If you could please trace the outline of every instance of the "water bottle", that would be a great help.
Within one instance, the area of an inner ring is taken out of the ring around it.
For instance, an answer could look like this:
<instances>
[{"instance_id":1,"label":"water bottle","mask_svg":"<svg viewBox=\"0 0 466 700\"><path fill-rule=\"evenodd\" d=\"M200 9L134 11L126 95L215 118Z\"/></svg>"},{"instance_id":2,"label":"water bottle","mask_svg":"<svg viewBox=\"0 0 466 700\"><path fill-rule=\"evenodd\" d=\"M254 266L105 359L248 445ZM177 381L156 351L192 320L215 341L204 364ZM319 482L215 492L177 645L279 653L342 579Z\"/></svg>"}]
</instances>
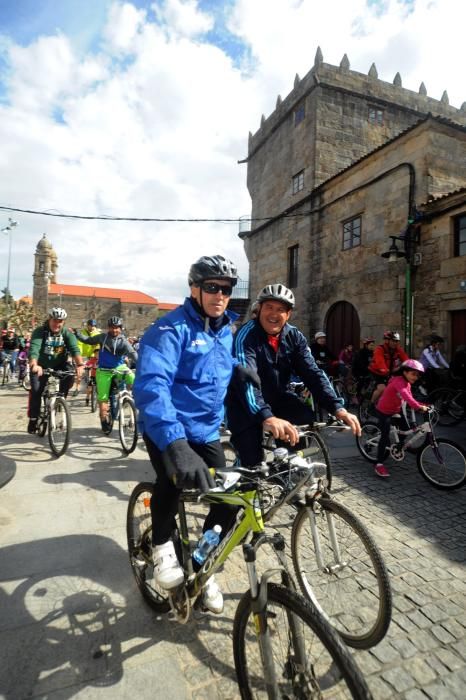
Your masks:
<instances>
[{"instance_id":1,"label":"water bottle","mask_svg":"<svg viewBox=\"0 0 466 700\"><path fill-rule=\"evenodd\" d=\"M220 536L222 529L220 525L215 525L213 529L208 530L204 533L199 541L197 546L192 555L194 559L198 564L202 565L206 560L211 551L217 546L220 540Z\"/></svg>"}]
</instances>

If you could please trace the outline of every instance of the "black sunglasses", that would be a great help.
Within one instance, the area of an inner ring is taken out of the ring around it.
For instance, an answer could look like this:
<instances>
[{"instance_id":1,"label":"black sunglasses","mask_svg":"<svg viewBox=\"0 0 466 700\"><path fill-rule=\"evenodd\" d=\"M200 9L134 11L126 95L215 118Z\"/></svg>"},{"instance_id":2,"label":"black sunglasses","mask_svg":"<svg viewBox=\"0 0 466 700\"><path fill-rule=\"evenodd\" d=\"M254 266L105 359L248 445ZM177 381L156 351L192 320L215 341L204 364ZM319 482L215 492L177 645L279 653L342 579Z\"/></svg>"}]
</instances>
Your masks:
<instances>
[{"instance_id":1,"label":"black sunglasses","mask_svg":"<svg viewBox=\"0 0 466 700\"><path fill-rule=\"evenodd\" d=\"M231 296L232 292L232 285L221 285L217 283L211 282L203 282L200 286L205 293L214 295L220 292L225 296Z\"/></svg>"}]
</instances>

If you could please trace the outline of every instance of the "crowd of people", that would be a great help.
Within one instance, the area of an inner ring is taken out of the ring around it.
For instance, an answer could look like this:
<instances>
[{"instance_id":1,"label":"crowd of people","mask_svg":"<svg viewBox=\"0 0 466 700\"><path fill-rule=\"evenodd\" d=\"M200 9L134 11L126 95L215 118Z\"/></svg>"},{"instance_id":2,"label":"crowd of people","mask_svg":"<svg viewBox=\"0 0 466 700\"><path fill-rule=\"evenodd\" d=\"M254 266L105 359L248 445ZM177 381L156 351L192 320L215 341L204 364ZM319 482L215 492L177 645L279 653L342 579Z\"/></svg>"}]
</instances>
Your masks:
<instances>
[{"instance_id":1,"label":"crowd of people","mask_svg":"<svg viewBox=\"0 0 466 700\"><path fill-rule=\"evenodd\" d=\"M14 367L19 351L28 352L31 376L28 433L35 433L46 377L43 370L75 367L77 391L85 366L95 376L102 431L108 432L109 388L114 372L133 390L144 442L157 477L151 502L154 575L155 584L164 590L178 586L184 578L171 537L181 489L196 487L205 492L215 486L211 469L226 466L219 430L225 418L242 465L254 467L263 460L262 443L263 430L269 431L280 444L295 446L299 440L296 425L313 423L314 413L310 406L288 389L291 381L298 377L322 407L349 426L356 436L362 432L357 417L348 411L334 389L328 376L354 377L359 388L369 375L376 385L371 399L382 431L375 474L386 479L390 474L383 461L392 416L399 412L402 399L419 411L427 408L412 397L411 386L423 373L433 385L440 380L438 373L450 369L439 349L443 338L432 335L419 360L408 357L400 345L400 334L388 330L378 346L373 338L365 338L357 352L349 341L336 356L329 348L325 331L318 331L310 345L302 332L290 322L295 304L294 292L280 283L266 285L259 293L249 320L236 329L237 315L227 309L238 276L235 264L219 255L201 257L190 268L188 278L189 293L183 304L153 323L139 341L128 340L123 333L123 318L110 316L105 332L97 328L96 320L90 318L81 331L66 328L67 311L58 307L51 309L47 320L33 331L29 346L27 338L20 340L11 328L2 337L2 352L9 352ZM236 507L212 504L204 524L204 532L218 524L224 537L236 517ZM213 576L204 589L202 599L205 608L217 614L223 610L223 597ZM465 375L464 348L454 360L456 371ZM75 381L68 376L61 380L61 390L66 397Z\"/></svg>"}]
</instances>

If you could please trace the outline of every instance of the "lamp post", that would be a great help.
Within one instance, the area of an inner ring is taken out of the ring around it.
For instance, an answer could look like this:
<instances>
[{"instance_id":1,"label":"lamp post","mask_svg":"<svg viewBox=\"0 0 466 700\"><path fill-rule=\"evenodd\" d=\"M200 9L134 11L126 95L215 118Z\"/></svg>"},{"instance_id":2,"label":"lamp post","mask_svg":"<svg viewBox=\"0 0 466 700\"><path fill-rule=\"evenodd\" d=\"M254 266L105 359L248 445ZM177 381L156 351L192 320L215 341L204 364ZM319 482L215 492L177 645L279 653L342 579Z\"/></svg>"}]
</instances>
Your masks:
<instances>
[{"instance_id":1,"label":"lamp post","mask_svg":"<svg viewBox=\"0 0 466 700\"><path fill-rule=\"evenodd\" d=\"M1 232L4 232L8 234L8 252L7 273L7 277L6 288L5 292L7 309L7 314L9 314L10 300L10 278L11 260L12 240L11 231L19 224L15 221L13 221L9 216L9 222L7 226L1 229Z\"/></svg>"},{"instance_id":2,"label":"lamp post","mask_svg":"<svg viewBox=\"0 0 466 700\"><path fill-rule=\"evenodd\" d=\"M403 235L397 236L390 236L391 242L390 248L386 252L382 253L382 257L387 258L389 263L395 262L401 258L405 258L406 262L405 273L405 313L404 322L405 346L407 354L411 357L413 345L413 306L412 283L412 269L415 264L419 264L416 258L416 247L419 243L419 230L418 226L414 225L415 217L408 219L408 225ZM403 251L398 248L396 241L402 242L403 246Z\"/></svg>"}]
</instances>

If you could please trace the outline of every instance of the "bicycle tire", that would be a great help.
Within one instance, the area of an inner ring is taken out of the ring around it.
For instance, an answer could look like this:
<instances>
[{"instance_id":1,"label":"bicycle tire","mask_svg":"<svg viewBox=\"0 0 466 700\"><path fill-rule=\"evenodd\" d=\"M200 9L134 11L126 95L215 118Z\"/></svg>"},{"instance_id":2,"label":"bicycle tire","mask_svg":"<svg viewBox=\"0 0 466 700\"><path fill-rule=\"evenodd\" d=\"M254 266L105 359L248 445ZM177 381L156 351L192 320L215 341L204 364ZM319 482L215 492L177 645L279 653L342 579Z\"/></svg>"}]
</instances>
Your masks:
<instances>
[{"instance_id":1,"label":"bicycle tire","mask_svg":"<svg viewBox=\"0 0 466 700\"><path fill-rule=\"evenodd\" d=\"M8 384L7 383L9 382L10 374L10 369L9 365L5 365L3 366L2 385Z\"/></svg>"},{"instance_id":2,"label":"bicycle tire","mask_svg":"<svg viewBox=\"0 0 466 700\"><path fill-rule=\"evenodd\" d=\"M96 384L93 382L91 386L91 391L90 402L91 412L93 413L96 411L97 407L97 397Z\"/></svg>"},{"instance_id":3,"label":"bicycle tire","mask_svg":"<svg viewBox=\"0 0 466 700\"><path fill-rule=\"evenodd\" d=\"M25 390L25 391L29 392L31 388L30 376L28 375L26 375L22 381L21 385Z\"/></svg>"},{"instance_id":4,"label":"bicycle tire","mask_svg":"<svg viewBox=\"0 0 466 700\"><path fill-rule=\"evenodd\" d=\"M313 605L289 589L270 582L267 586L267 627L273 630L270 638L274 648L273 658L279 687L274 689L278 697L287 699L315 697L325 698L355 698L359 700L368 700L372 697L365 680L353 657L335 632ZM233 648L235 667L242 700L250 700L269 697L263 677L262 664L251 606L251 594L248 590L240 599L235 615L233 627ZM284 632L292 615L296 624L300 622L309 663L306 674L297 671L292 637ZM278 647L282 639L284 643L283 657L280 661L280 668L277 668Z\"/></svg>"},{"instance_id":5,"label":"bicycle tire","mask_svg":"<svg viewBox=\"0 0 466 700\"><path fill-rule=\"evenodd\" d=\"M144 599L151 608L160 613L165 613L169 611L170 607L166 592L155 588L153 581L152 542L152 521L150 507L150 501L153 494L154 484L147 482L143 482L136 485L130 496L127 512L126 526L128 550L131 567L138 587Z\"/></svg>"},{"instance_id":6,"label":"bicycle tire","mask_svg":"<svg viewBox=\"0 0 466 700\"><path fill-rule=\"evenodd\" d=\"M368 421L361 426L361 435L356 437L356 443L359 451L364 458L372 463L377 463L377 450L381 432L378 424L372 421ZM386 451L386 456L388 456L388 448Z\"/></svg>"},{"instance_id":7,"label":"bicycle tire","mask_svg":"<svg viewBox=\"0 0 466 700\"><path fill-rule=\"evenodd\" d=\"M230 441L222 441L221 443L224 454L226 467L232 467L238 464L239 458L236 451L234 447Z\"/></svg>"},{"instance_id":8,"label":"bicycle tire","mask_svg":"<svg viewBox=\"0 0 466 700\"><path fill-rule=\"evenodd\" d=\"M423 478L436 488L443 490L454 490L463 486L466 482L466 456L464 450L457 444L449 439L441 438L436 438L437 447L431 444L426 445L418 452L417 459L417 466ZM441 456L448 464L440 465L438 458L436 454L437 449Z\"/></svg>"},{"instance_id":9,"label":"bicycle tire","mask_svg":"<svg viewBox=\"0 0 466 700\"><path fill-rule=\"evenodd\" d=\"M450 388L440 388L435 390L429 395L428 400L434 407L438 414L438 425L445 427L457 425L465 417L465 407L457 402L458 395L462 397L463 401L465 400L465 393L461 390Z\"/></svg>"},{"instance_id":10,"label":"bicycle tire","mask_svg":"<svg viewBox=\"0 0 466 700\"><path fill-rule=\"evenodd\" d=\"M123 451L127 454L132 453L136 447L138 438L138 434L135 407L133 399L128 397L124 397L121 404L119 414L119 436Z\"/></svg>"},{"instance_id":11,"label":"bicycle tire","mask_svg":"<svg viewBox=\"0 0 466 700\"><path fill-rule=\"evenodd\" d=\"M315 520L318 530L324 570L319 568L316 560L307 507L300 508L293 524L291 536L291 550L294 569L302 592L309 599L321 610L346 643L353 648L370 649L383 639L390 625L392 613L392 596L388 573L379 549L366 527L348 508L329 498L323 498L315 505L319 509ZM340 556L345 565L337 570L327 523L327 515L331 513Z\"/></svg>"},{"instance_id":12,"label":"bicycle tire","mask_svg":"<svg viewBox=\"0 0 466 700\"><path fill-rule=\"evenodd\" d=\"M326 476L327 483L326 488L331 491L332 481L332 470L330 457L328 448L323 438L316 432L310 430L310 434L305 436L303 439L304 443L304 449L306 449L306 457L313 459L310 461L319 462L325 462L327 471ZM315 448L316 448L315 455L309 452Z\"/></svg>"},{"instance_id":13,"label":"bicycle tire","mask_svg":"<svg viewBox=\"0 0 466 700\"><path fill-rule=\"evenodd\" d=\"M48 422L48 435L50 448L55 456L59 457L65 453L69 445L71 429L71 414L66 400L58 395L55 400Z\"/></svg>"}]
</instances>

